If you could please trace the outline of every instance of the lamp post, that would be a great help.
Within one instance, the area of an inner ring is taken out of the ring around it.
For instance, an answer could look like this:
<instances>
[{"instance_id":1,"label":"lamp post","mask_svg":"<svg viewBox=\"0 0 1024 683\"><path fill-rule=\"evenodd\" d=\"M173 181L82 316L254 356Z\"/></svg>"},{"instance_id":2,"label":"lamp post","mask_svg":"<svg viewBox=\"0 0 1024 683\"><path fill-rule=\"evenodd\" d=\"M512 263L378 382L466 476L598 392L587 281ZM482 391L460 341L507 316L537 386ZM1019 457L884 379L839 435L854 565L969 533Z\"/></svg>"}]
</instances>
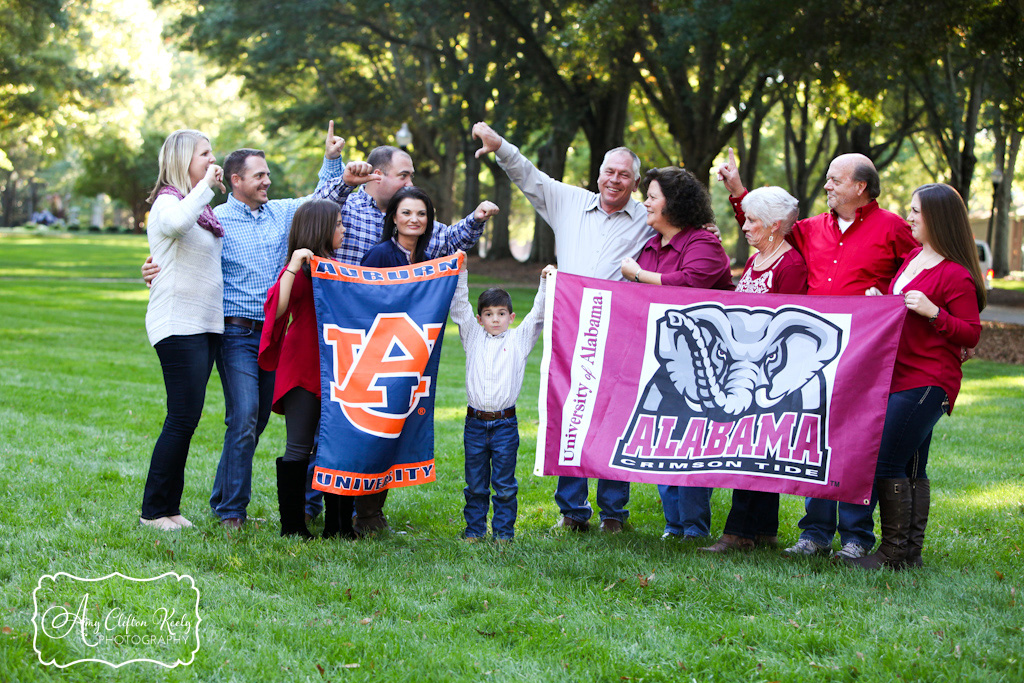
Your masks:
<instances>
[{"instance_id":1,"label":"lamp post","mask_svg":"<svg viewBox=\"0 0 1024 683\"><path fill-rule=\"evenodd\" d=\"M987 236L987 241L990 247L993 245L994 233L994 222L997 211L998 194L999 188L1003 180L1003 172L997 167L991 174L990 178L993 186L992 205L988 227Z\"/></svg>"},{"instance_id":2,"label":"lamp post","mask_svg":"<svg viewBox=\"0 0 1024 683\"><path fill-rule=\"evenodd\" d=\"M403 151L407 151L407 148L412 144L413 138L412 134L408 127L407 123L402 123L401 127L395 134L395 139L397 144Z\"/></svg>"}]
</instances>

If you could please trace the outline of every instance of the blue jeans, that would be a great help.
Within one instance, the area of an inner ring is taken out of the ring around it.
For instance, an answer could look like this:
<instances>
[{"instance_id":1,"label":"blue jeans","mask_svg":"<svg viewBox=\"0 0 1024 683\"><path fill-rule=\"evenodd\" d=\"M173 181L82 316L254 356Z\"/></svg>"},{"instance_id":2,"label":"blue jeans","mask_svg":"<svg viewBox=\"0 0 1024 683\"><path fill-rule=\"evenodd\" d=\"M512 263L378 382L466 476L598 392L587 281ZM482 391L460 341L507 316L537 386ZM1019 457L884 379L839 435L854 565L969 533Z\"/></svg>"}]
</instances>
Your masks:
<instances>
[{"instance_id":1,"label":"blue jeans","mask_svg":"<svg viewBox=\"0 0 1024 683\"><path fill-rule=\"evenodd\" d=\"M853 541L866 548L874 547L875 540L873 516L876 499L873 494L870 505L846 503L823 499L805 498L805 516L799 521L798 526L801 530L800 539L809 539L822 546L830 546L838 529L842 545Z\"/></svg>"},{"instance_id":2,"label":"blue jeans","mask_svg":"<svg viewBox=\"0 0 1024 683\"><path fill-rule=\"evenodd\" d=\"M210 502L213 512L222 519L235 518L245 520L246 508L250 500L253 457L259 438L269 419L272 405L274 385L274 373L260 369L257 360L261 333L226 323L221 348L216 360L225 398L225 419L226 429L222 454L215 477Z\"/></svg>"},{"instance_id":3,"label":"blue jeans","mask_svg":"<svg viewBox=\"0 0 1024 683\"><path fill-rule=\"evenodd\" d=\"M890 394L888 401L875 477L885 479L924 478L928 452L933 428L945 411L946 395L940 387L927 386Z\"/></svg>"},{"instance_id":4,"label":"blue jeans","mask_svg":"<svg viewBox=\"0 0 1024 683\"><path fill-rule=\"evenodd\" d=\"M167 397L167 415L153 451L144 491L141 516L147 520L180 514L180 502L183 490L185 466L191 439L199 422L204 404L207 385L220 341L220 335L207 333L192 335L173 335L154 345L161 364Z\"/></svg>"},{"instance_id":5,"label":"blue jeans","mask_svg":"<svg viewBox=\"0 0 1024 683\"><path fill-rule=\"evenodd\" d=\"M560 476L556 485L555 500L562 515L580 522L587 522L592 517L592 509L588 500L588 479L579 477ZM625 507L629 500L629 482L611 480L597 479L597 503L600 509L600 520L614 519L624 523L629 515Z\"/></svg>"},{"instance_id":6,"label":"blue jeans","mask_svg":"<svg viewBox=\"0 0 1024 683\"><path fill-rule=\"evenodd\" d=\"M708 537L711 518L711 501L712 489L703 487L657 485L661 497L665 519L665 532L681 536Z\"/></svg>"},{"instance_id":7,"label":"blue jeans","mask_svg":"<svg viewBox=\"0 0 1024 683\"><path fill-rule=\"evenodd\" d=\"M515 474L519 436L517 419L513 417L487 421L466 417L464 434L466 487L464 488L465 506L463 511L466 524L465 537L485 537L487 529L486 521L490 488L494 490L493 503L492 531L494 539L513 539L517 513L517 499L518 485Z\"/></svg>"}]
</instances>

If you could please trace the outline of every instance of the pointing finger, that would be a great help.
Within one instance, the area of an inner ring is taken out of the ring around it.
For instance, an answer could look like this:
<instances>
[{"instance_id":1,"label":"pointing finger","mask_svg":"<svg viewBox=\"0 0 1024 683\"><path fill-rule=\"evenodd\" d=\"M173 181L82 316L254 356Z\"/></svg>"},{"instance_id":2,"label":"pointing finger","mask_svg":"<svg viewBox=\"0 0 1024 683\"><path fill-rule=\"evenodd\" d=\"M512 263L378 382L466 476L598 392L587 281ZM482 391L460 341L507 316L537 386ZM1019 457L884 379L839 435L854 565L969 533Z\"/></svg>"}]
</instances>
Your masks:
<instances>
[{"instance_id":1,"label":"pointing finger","mask_svg":"<svg viewBox=\"0 0 1024 683\"><path fill-rule=\"evenodd\" d=\"M327 134L329 139L334 137L334 122L335 121L331 120L329 122Z\"/></svg>"}]
</instances>

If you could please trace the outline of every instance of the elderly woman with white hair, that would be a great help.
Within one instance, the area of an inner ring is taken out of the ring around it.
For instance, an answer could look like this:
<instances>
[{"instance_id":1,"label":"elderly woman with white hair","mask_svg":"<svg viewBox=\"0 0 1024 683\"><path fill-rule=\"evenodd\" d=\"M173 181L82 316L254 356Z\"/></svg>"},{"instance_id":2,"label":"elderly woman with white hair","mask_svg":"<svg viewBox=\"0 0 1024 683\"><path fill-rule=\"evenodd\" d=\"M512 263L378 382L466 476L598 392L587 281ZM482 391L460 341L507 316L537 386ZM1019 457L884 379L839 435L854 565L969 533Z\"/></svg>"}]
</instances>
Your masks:
<instances>
[{"instance_id":1,"label":"elderly woman with white hair","mask_svg":"<svg viewBox=\"0 0 1024 683\"><path fill-rule=\"evenodd\" d=\"M784 239L798 217L798 201L782 188L771 186L757 189L747 194L741 202L746 219L742 229L748 242L756 251L747 261L742 275L736 287L736 292L784 294L805 294L808 286L806 265L801 255ZM722 535L716 543L700 550L717 553L754 548L758 544L774 546L777 542L779 494L736 489L733 493L732 506Z\"/></svg>"}]
</instances>

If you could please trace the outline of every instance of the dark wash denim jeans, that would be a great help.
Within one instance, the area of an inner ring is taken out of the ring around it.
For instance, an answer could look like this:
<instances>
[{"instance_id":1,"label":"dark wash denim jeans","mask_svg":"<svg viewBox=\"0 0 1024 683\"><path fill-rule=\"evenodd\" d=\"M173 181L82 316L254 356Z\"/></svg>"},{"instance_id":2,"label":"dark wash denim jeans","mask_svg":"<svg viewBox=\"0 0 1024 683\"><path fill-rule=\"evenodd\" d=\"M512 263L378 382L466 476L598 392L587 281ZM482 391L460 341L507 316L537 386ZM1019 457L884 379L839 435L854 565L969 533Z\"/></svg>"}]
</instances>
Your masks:
<instances>
[{"instance_id":1,"label":"dark wash denim jeans","mask_svg":"<svg viewBox=\"0 0 1024 683\"><path fill-rule=\"evenodd\" d=\"M888 401L875 477L889 479L908 478L924 478L932 431L941 416L945 413L946 393L938 386L926 386L890 394Z\"/></svg>"},{"instance_id":2,"label":"dark wash denim jeans","mask_svg":"<svg viewBox=\"0 0 1024 683\"><path fill-rule=\"evenodd\" d=\"M464 436L466 486L464 490L465 501L464 514L466 524L465 537L485 537L487 529L488 496L492 487L494 492L493 499L492 533L495 539L513 539L518 505L517 499L518 485L515 475L519 438L517 418L513 417L486 421L471 417L466 417Z\"/></svg>"},{"instance_id":3,"label":"dark wash denim jeans","mask_svg":"<svg viewBox=\"0 0 1024 683\"><path fill-rule=\"evenodd\" d=\"M221 341L221 334L204 333L193 335L176 335L160 340L155 347L162 369L167 397L167 415L153 451L144 492L141 516L147 520L180 514L180 504L184 483L184 470L192 437L201 417L208 383L217 350Z\"/></svg>"},{"instance_id":4,"label":"dark wash denim jeans","mask_svg":"<svg viewBox=\"0 0 1024 683\"><path fill-rule=\"evenodd\" d=\"M709 535L711 516L711 503L712 489L704 487L658 485L665 519L665 532L678 536L705 537Z\"/></svg>"},{"instance_id":5,"label":"dark wash denim jeans","mask_svg":"<svg viewBox=\"0 0 1024 683\"><path fill-rule=\"evenodd\" d=\"M253 458L260 436L268 421L271 411L274 386L274 373L261 370L258 365L258 355L261 333L234 325L226 324L221 348L216 360L225 398L225 419L226 429L222 454L216 473L210 500L211 509L221 520L231 518L246 519L246 509L251 497L251 486Z\"/></svg>"}]
</instances>

